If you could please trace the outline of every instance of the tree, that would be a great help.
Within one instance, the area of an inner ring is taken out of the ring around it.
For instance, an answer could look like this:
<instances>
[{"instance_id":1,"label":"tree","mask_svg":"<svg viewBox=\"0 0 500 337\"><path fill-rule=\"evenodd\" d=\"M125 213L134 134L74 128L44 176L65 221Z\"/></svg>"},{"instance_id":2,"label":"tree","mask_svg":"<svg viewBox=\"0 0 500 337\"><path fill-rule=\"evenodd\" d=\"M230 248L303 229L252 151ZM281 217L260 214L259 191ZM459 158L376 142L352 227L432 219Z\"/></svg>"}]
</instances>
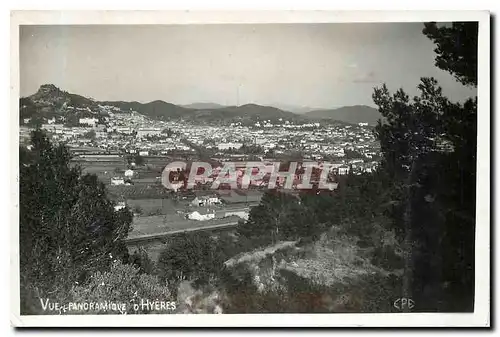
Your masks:
<instances>
[{"instance_id":1,"label":"tree","mask_svg":"<svg viewBox=\"0 0 500 337\"><path fill-rule=\"evenodd\" d=\"M144 165L145 161L143 157L141 155L137 153L138 154L132 155L127 156L127 162L129 165L133 163L134 163L138 166L140 166Z\"/></svg>"},{"instance_id":2,"label":"tree","mask_svg":"<svg viewBox=\"0 0 500 337\"><path fill-rule=\"evenodd\" d=\"M275 243L283 238L290 238L294 227L301 221L297 218L291 215L300 213L291 211L298 208L298 198L290 194L274 190L270 190L265 193L262 198L259 205L252 208L249 214L249 219L245 222L239 225L237 229L239 235L257 241L263 244Z\"/></svg>"},{"instance_id":3,"label":"tree","mask_svg":"<svg viewBox=\"0 0 500 337\"><path fill-rule=\"evenodd\" d=\"M32 132L31 143L31 151L20 147L20 242L21 306L22 312L28 312L30 303L33 298L49 294L62 294L67 292L69 286L76 281L82 282L93 272L107 268L112 259L126 259L128 254L122 241L128 234L132 218L130 212L126 209L115 212L113 202L107 199L104 185L93 175L82 175L80 168L70 165L71 154L65 146L52 144L41 130Z\"/></svg>"},{"instance_id":4,"label":"tree","mask_svg":"<svg viewBox=\"0 0 500 337\"><path fill-rule=\"evenodd\" d=\"M470 86L477 86L477 80L478 26L478 22L453 22L450 27L444 26L439 27L435 22L427 22L422 32L437 45L435 49L436 55L435 64L437 67L450 73L462 84Z\"/></svg>"},{"instance_id":5,"label":"tree","mask_svg":"<svg viewBox=\"0 0 500 337\"><path fill-rule=\"evenodd\" d=\"M168 137L172 137L174 134L175 133L171 130L173 129L167 128L162 130L162 134L166 135Z\"/></svg>"},{"instance_id":6,"label":"tree","mask_svg":"<svg viewBox=\"0 0 500 337\"><path fill-rule=\"evenodd\" d=\"M444 282L450 286L446 287L447 299L452 303L451 310L473 310L474 296L474 266L476 182L477 122L477 96L466 100L463 104L455 103L449 103L443 114L444 138L452 144L453 151L440 156L440 160L433 161L428 179L436 184L430 184L428 188L433 196L441 199L435 208L439 207L440 212L434 211L439 219L444 219L442 251L444 255L442 265L438 265L436 269L444 266L442 273ZM427 23L423 32L437 44L436 66L453 74L458 81L467 86L477 87L478 22L461 22L452 24L452 28L444 27L439 27L434 23Z\"/></svg>"},{"instance_id":7,"label":"tree","mask_svg":"<svg viewBox=\"0 0 500 337\"><path fill-rule=\"evenodd\" d=\"M151 260L148 255L146 250L142 247L140 247L140 249L135 251L129 258L129 263L137 267L138 267L140 272L152 275L156 272L155 268L156 268L154 261Z\"/></svg>"},{"instance_id":8,"label":"tree","mask_svg":"<svg viewBox=\"0 0 500 337\"><path fill-rule=\"evenodd\" d=\"M347 159L363 159L366 157L361 153L359 151L346 149L347 150L344 150L346 160Z\"/></svg>"},{"instance_id":9,"label":"tree","mask_svg":"<svg viewBox=\"0 0 500 337\"><path fill-rule=\"evenodd\" d=\"M133 210L134 213L137 214L141 215L143 214L143 210L140 205L136 205Z\"/></svg>"},{"instance_id":10,"label":"tree","mask_svg":"<svg viewBox=\"0 0 500 337\"><path fill-rule=\"evenodd\" d=\"M380 88L375 88L373 96L374 103L379 107L379 111L385 119L383 123L380 119L375 129L375 135L380 140L383 159L381 164L388 174L394 179L405 179L410 172L412 163L421 154L434 150L438 142L442 129L440 124L442 117L442 112L446 110L450 103L442 94L442 89L437 85L437 81L432 78L422 78L418 88L421 93L420 97L414 97L412 102L404 91L400 89L392 96L385 85Z\"/></svg>"},{"instance_id":11,"label":"tree","mask_svg":"<svg viewBox=\"0 0 500 337\"><path fill-rule=\"evenodd\" d=\"M194 281L196 285L205 285L211 282L214 278L222 269L223 258L221 252L216 243L208 234L203 233L184 233L174 237L169 240L165 248L160 254L157 264L158 275L164 280L177 284L183 280Z\"/></svg>"},{"instance_id":12,"label":"tree","mask_svg":"<svg viewBox=\"0 0 500 337\"><path fill-rule=\"evenodd\" d=\"M141 155L137 154L135 154L133 162L134 160L135 164L139 166L144 165L145 161L144 159Z\"/></svg>"},{"instance_id":13,"label":"tree","mask_svg":"<svg viewBox=\"0 0 500 337\"><path fill-rule=\"evenodd\" d=\"M393 220L404 236L405 248L405 274L403 278L403 292L406 297L410 296L419 303L422 310L468 311L473 309L474 277L474 247L476 130L477 98L470 98L464 104L452 103L444 96L435 79L423 78L419 87L420 95L411 100L401 88L392 96L385 86L375 89L373 98L385 120L378 123L375 132L381 144L382 159L381 170L392 181L386 188L392 192ZM436 65L454 75L456 79L465 85L473 86L477 85L477 23L453 23L451 27L439 27L434 23L426 23L423 33L436 43Z\"/></svg>"},{"instance_id":14,"label":"tree","mask_svg":"<svg viewBox=\"0 0 500 337\"><path fill-rule=\"evenodd\" d=\"M85 138L88 138L92 140L95 140L96 136L96 132L93 130L91 130L87 132L84 135Z\"/></svg>"},{"instance_id":15,"label":"tree","mask_svg":"<svg viewBox=\"0 0 500 337\"><path fill-rule=\"evenodd\" d=\"M19 99L19 114L20 122L23 122L23 119L27 118L31 118L37 116L39 112L38 109L34 103L30 98L29 98L24 97Z\"/></svg>"},{"instance_id":16,"label":"tree","mask_svg":"<svg viewBox=\"0 0 500 337\"><path fill-rule=\"evenodd\" d=\"M421 94L410 101L407 95L401 90L391 96L385 86L380 89L375 89L374 100L387 122L377 124L375 132L381 143L382 160L381 169L392 179L391 188L396 205L392 214L398 232L403 234L405 253L405 273L403 290L406 297L419 296L411 294L411 289L418 288L415 284L425 282L421 279L424 273L429 273L429 267L416 258L430 261L428 256L424 259L424 249L443 252L456 249L457 245L466 246L457 242L441 246L438 242L445 242L453 236L451 228L446 229L447 218L460 209L471 208L466 206L453 205L450 200L449 190L462 190L466 187L468 195L475 195L473 179L475 169L472 164L475 157L472 137L475 137L475 127L468 129L465 125L474 126L472 118L474 107L469 101L464 105L449 102L443 95L435 80L424 78L419 86ZM446 173L459 179L453 180L446 178L439 181L435 178L442 169L447 169ZM437 198L441 208L426 205ZM443 150L450 142L453 146L451 155ZM473 234L466 230L460 232L473 238ZM436 286L447 281L434 280ZM418 214L427 214L427 219L421 219ZM459 167L461 173L454 174L455 167ZM469 257L474 254L467 244ZM449 260L449 265L457 266L457 261L453 262ZM432 228L422 227L423 221ZM448 186L442 185L442 181L448 181ZM415 270L415 264L422 266ZM430 296L421 294L422 298ZM450 161L457 160L454 165ZM434 213L430 215L431 207ZM455 230L460 227L457 223ZM418 247L418 251L413 250Z\"/></svg>"}]
</instances>

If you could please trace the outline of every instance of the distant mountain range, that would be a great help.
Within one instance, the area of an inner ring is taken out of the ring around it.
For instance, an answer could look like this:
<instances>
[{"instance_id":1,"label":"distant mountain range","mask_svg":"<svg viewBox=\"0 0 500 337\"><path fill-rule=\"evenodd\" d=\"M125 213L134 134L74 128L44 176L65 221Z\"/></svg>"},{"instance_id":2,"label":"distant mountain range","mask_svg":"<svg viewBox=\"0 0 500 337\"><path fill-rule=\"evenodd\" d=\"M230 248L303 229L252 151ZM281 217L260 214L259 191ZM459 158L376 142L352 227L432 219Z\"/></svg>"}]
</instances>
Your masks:
<instances>
[{"instance_id":1,"label":"distant mountain range","mask_svg":"<svg viewBox=\"0 0 500 337\"><path fill-rule=\"evenodd\" d=\"M342 121L348 123L356 124L362 122L367 123L370 125L376 125L377 121L382 117L378 110L372 107L364 105L357 105L353 106L347 106L334 109L317 110L308 112L305 115L312 118L329 119Z\"/></svg>"},{"instance_id":2,"label":"distant mountain range","mask_svg":"<svg viewBox=\"0 0 500 337\"><path fill-rule=\"evenodd\" d=\"M271 105L283 110L289 111L298 114L304 114L308 112L316 110L320 110L321 109L302 106L298 106L285 104L275 103L276 104L271 104Z\"/></svg>"},{"instance_id":3,"label":"distant mountain range","mask_svg":"<svg viewBox=\"0 0 500 337\"><path fill-rule=\"evenodd\" d=\"M118 108L123 112L135 111L150 118L164 121L179 119L190 121L219 122L230 122L234 121L251 122L262 120L268 120L275 121L280 119L294 121L328 120L349 123L367 122L373 126L380 117L380 113L375 109L367 106L349 106L336 109L314 110L303 113L293 112L275 107L252 104L247 104L239 106L225 106L214 103L195 103L182 106L158 100L147 103L119 101L96 101L90 98L66 92L49 83L41 86L35 94L20 99L20 119L35 116L49 118L56 116L69 116L89 114L101 114L99 105L110 105Z\"/></svg>"},{"instance_id":4,"label":"distant mountain range","mask_svg":"<svg viewBox=\"0 0 500 337\"><path fill-rule=\"evenodd\" d=\"M192 121L206 121L210 122L221 121L241 121L276 120L280 118L292 120L305 119L307 118L295 114L272 107L262 106L254 104L248 104L240 106L234 106L214 108L188 108L161 101L155 101L148 103L113 101L104 101L99 104L115 106L126 112L133 110L151 118L161 120L180 119Z\"/></svg>"},{"instance_id":5,"label":"distant mountain range","mask_svg":"<svg viewBox=\"0 0 500 337\"><path fill-rule=\"evenodd\" d=\"M205 102L207 103L194 103L186 105L182 105L182 107L190 109L217 109L227 107L227 106L222 105L215 103Z\"/></svg>"},{"instance_id":6,"label":"distant mountain range","mask_svg":"<svg viewBox=\"0 0 500 337\"><path fill-rule=\"evenodd\" d=\"M267 104L267 106L271 106L279 109L284 111L288 111L297 114L304 114L308 112L318 110L322 110L322 109L303 106L287 105L289 104L272 103L274 104ZM181 106L183 107L193 109L218 109L228 107L227 105L223 105L216 103L208 102L203 103L194 103Z\"/></svg>"},{"instance_id":7,"label":"distant mountain range","mask_svg":"<svg viewBox=\"0 0 500 337\"><path fill-rule=\"evenodd\" d=\"M169 103L160 100L156 100L148 103L142 103L134 101L133 102L117 101L103 101L99 104L105 105L109 105L117 107L121 110L125 112L136 111L150 118L154 119L163 120L181 118L191 113L192 113L193 109L184 108L184 107Z\"/></svg>"}]
</instances>

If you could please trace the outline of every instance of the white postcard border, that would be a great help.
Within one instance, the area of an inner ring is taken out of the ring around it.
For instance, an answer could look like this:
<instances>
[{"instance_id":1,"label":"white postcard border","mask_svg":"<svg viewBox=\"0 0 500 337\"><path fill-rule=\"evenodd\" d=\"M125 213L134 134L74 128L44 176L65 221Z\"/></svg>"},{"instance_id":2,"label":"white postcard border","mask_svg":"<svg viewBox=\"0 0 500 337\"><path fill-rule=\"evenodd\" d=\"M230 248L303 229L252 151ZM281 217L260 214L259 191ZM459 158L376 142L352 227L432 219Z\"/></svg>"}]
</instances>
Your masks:
<instances>
[{"instance_id":1,"label":"white postcard border","mask_svg":"<svg viewBox=\"0 0 500 337\"><path fill-rule=\"evenodd\" d=\"M10 191L10 240L11 324L20 327L34 326L39 327L69 326L124 327L146 326L157 327L309 327L385 326L409 327L416 326L427 327L450 326L458 327L489 326L490 322L490 97L490 17L488 11L16 11L11 13L11 80L10 95L11 99L10 128L11 164ZM18 118L19 80L19 25L85 24L201 24L246 23L303 23L336 22L410 22L415 21L479 21L478 60L478 132L477 167L476 234L475 275L475 313L442 313L310 314L234 314L212 315L205 314L191 315L119 315L19 316L19 309L19 193L19 131Z\"/></svg>"}]
</instances>

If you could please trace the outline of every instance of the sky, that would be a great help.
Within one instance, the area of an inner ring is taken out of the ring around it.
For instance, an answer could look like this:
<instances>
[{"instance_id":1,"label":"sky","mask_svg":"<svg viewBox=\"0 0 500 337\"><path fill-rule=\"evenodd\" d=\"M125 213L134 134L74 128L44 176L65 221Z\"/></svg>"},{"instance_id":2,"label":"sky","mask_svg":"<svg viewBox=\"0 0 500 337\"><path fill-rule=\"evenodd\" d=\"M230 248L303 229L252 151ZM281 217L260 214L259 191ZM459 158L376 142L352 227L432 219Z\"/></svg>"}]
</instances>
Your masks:
<instances>
[{"instance_id":1,"label":"sky","mask_svg":"<svg viewBox=\"0 0 500 337\"><path fill-rule=\"evenodd\" d=\"M99 25L76 26L58 25L20 27L20 92L23 97L35 93L42 84L53 84L66 91L101 100L146 101L161 100L177 104L188 104L198 102L211 102L226 105L258 104L320 108L331 108L349 105L365 105L374 106L372 98L373 88L386 83L391 91L402 88L412 96L417 94L416 88L421 77L435 77L443 88L444 94L454 101L462 101L476 92L461 85L449 74L434 66L434 44L422 34L423 23L328 23L322 24L158 25L125 26Z\"/></svg>"}]
</instances>

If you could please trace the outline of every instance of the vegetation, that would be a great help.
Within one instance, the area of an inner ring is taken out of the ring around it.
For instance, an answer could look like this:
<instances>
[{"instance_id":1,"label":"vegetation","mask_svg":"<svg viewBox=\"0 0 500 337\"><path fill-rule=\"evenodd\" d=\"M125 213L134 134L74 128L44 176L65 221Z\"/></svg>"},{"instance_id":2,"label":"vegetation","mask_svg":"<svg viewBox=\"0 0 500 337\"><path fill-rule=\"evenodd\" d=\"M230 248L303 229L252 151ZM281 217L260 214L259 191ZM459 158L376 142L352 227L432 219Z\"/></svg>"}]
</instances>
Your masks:
<instances>
[{"instance_id":1,"label":"vegetation","mask_svg":"<svg viewBox=\"0 0 500 337\"><path fill-rule=\"evenodd\" d=\"M462 84L470 86L477 86L477 57L478 35L478 22L462 22L452 23L451 27L439 26L434 22L425 23L423 33L436 44L435 51L437 55L434 63L437 67L450 73Z\"/></svg>"},{"instance_id":2,"label":"vegetation","mask_svg":"<svg viewBox=\"0 0 500 337\"><path fill-rule=\"evenodd\" d=\"M345 158L348 159L364 159L366 158L363 154L358 151L354 150L350 150L346 149L344 152L345 154Z\"/></svg>"},{"instance_id":3,"label":"vegetation","mask_svg":"<svg viewBox=\"0 0 500 337\"><path fill-rule=\"evenodd\" d=\"M265 153L265 149L261 146L257 145L251 145L244 144L239 148L238 149L233 147L228 149L223 150L219 150L219 152L223 152L229 154L235 154L254 155L263 154Z\"/></svg>"},{"instance_id":4,"label":"vegetation","mask_svg":"<svg viewBox=\"0 0 500 337\"><path fill-rule=\"evenodd\" d=\"M131 155L127 156L127 161L128 165L132 165L130 164L135 163L135 165L140 166L144 165L145 161L143 157L141 155L137 154L133 155Z\"/></svg>"},{"instance_id":5,"label":"vegetation","mask_svg":"<svg viewBox=\"0 0 500 337\"><path fill-rule=\"evenodd\" d=\"M421 308L444 311L473 311L474 285L475 180L476 170L477 98L470 98L462 104L450 102L442 93L437 81L431 78L422 78L418 88L421 95L412 99L401 89L391 95L385 85L375 89L373 98L386 122L379 122L375 132L380 141L383 156L381 164L382 171L389 179L388 189L393 194L391 219L404 240L405 260L404 294L418 302ZM450 72L463 84L473 86L477 85L477 23L466 23L453 23L451 27L439 27L434 23L427 23L423 32L437 44L436 66Z\"/></svg>"},{"instance_id":6,"label":"vegetation","mask_svg":"<svg viewBox=\"0 0 500 337\"><path fill-rule=\"evenodd\" d=\"M84 134L85 139L86 138L90 138L88 139L94 140L96 137L96 132L93 130L91 130L87 132Z\"/></svg>"},{"instance_id":7,"label":"vegetation","mask_svg":"<svg viewBox=\"0 0 500 337\"><path fill-rule=\"evenodd\" d=\"M169 280L177 284L184 280L194 281L195 285L205 285L213 281L222 268L222 264L225 258L221 255L216 242L207 234L203 233L185 233L170 239L165 250L161 253L157 263L158 269L158 274L162 280Z\"/></svg>"},{"instance_id":8,"label":"vegetation","mask_svg":"<svg viewBox=\"0 0 500 337\"><path fill-rule=\"evenodd\" d=\"M133 212L136 214L142 215L143 213L143 209L139 206L141 205L136 205L138 206L134 207Z\"/></svg>"},{"instance_id":9,"label":"vegetation","mask_svg":"<svg viewBox=\"0 0 500 337\"><path fill-rule=\"evenodd\" d=\"M42 131L35 131L32 135L30 151L20 147L20 259L21 281L21 305L22 313L27 314L34 303L39 304L38 297L65 295L73 284L85 282L92 273L107 269L113 259L124 260L129 256L122 240L128 235L132 216L126 208L115 213L113 203L106 198L104 185L98 181L96 175L82 175L79 168L69 165L70 155L67 148L61 145L53 146Z\"/></svg>"},{"instance_id":10,"label":"vegetation","mask_svg":"<svg viewBox=\"0 0 500 337\"><path fill-rule=\"evenodd\" d=\"M154 310L157 308L141 305L146 301L170 301L172 296L167 283L160 281L157 277L141 271L140 269L132 265L117 261L112 263L109 271L102 272L98 271L91 275L89 282L83 285L78 285L72 288L69 296L72 302L77 303L81 303L90 302L99 303L105 300L117 303L126 303L125 310L111 311L95 310L91 310L83 312L72 312L75 313L100 314L104 313L117 314L123 313L132 314L164 314L174 312L171 310Z\"/></svg>"},{"instance_id":11,"label":"vegetation","mask_svg":"<svg viewBox=\"0 0 500 337\"><path fill-rule=\"evenodd\" d=\"M172 137L175 133L172 129L168 128L162 130L162 134L166 135L166 137Z\"/></svg>"},{"instance_id":12,"label":"vegetation","mask_svg":"<svg viewBox=\"0 0 500 337\"><path fill-rule=\"evenodd\" d=\"M141 248L133 253L129 258L129 263L139 268L139 272L148 274L152 275L156 275L156 266L155 262L150 259L145 249L141 247Z\"/></svg>"}]
</instances>

